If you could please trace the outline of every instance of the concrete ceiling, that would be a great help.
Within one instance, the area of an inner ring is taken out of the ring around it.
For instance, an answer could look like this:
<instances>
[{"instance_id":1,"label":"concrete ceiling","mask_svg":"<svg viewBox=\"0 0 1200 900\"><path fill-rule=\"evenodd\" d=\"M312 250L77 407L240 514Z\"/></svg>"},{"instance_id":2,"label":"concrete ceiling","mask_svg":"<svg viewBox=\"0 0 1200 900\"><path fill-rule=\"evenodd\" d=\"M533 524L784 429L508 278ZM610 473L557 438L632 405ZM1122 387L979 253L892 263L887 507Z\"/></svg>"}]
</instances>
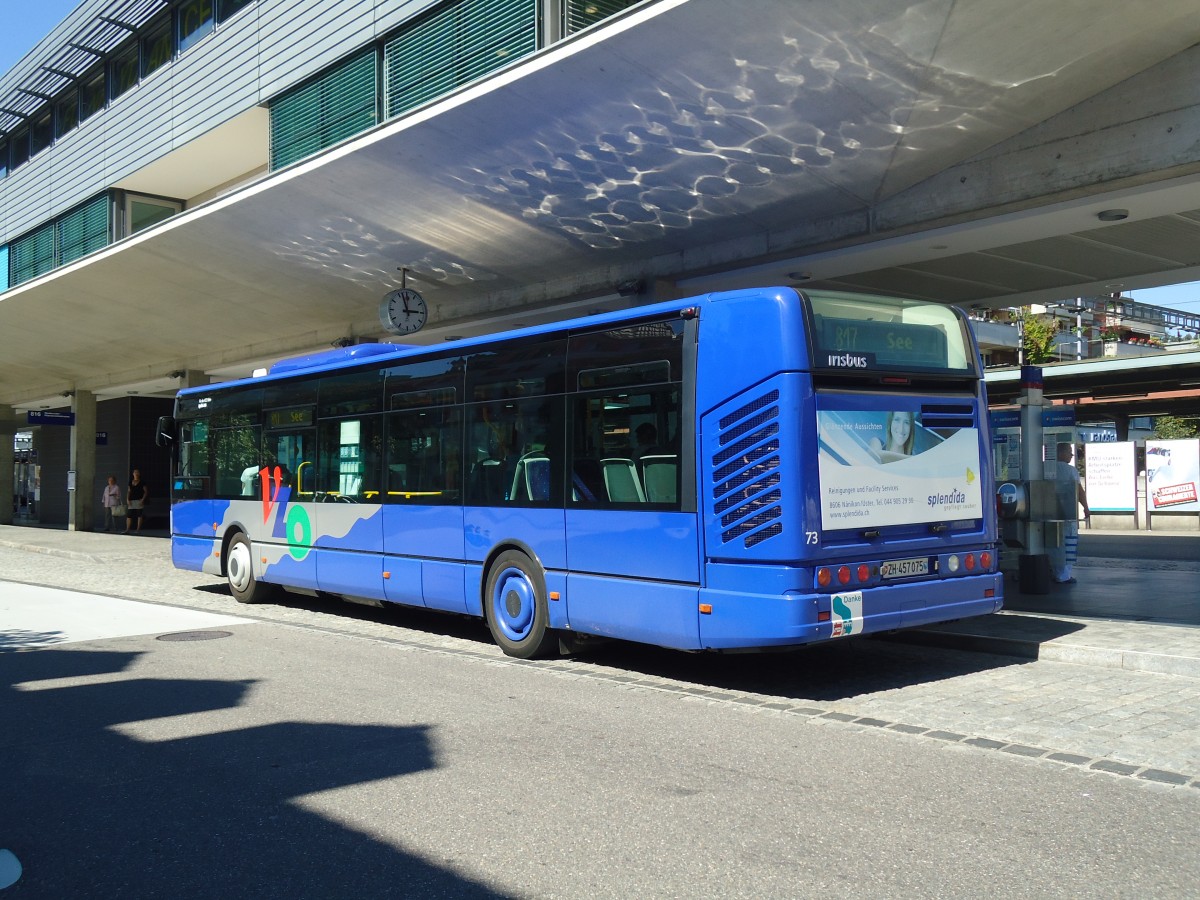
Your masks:
<instances>
[{"instance_id":1,"label":"concrete ceiling","mask_svg":"<svg viewBox=\"0 0 1200 900\"><path fill-rule=\"evenodd\" d=\"M382 338L375 311L381 295L400 284L400 267L430 303L431 321L418 343L639 302L658 296L768 283L836 284L977 305L1001 305L1099 292L1116 281L1134 287L1200 278L1199 26L1193 0L1161 0L1148 8L1113 0L933 0L905 5L886 0L757 0L752 8L722 0L658 0L306 162L265 178L0 296L0 402L33 409L79 387L104 397L171 389L184 368L232 377L279 356L326 347L336 338ZM1108 225L1099 211L1128 209L1128 219Z\"/></svg>"}]
</instances>

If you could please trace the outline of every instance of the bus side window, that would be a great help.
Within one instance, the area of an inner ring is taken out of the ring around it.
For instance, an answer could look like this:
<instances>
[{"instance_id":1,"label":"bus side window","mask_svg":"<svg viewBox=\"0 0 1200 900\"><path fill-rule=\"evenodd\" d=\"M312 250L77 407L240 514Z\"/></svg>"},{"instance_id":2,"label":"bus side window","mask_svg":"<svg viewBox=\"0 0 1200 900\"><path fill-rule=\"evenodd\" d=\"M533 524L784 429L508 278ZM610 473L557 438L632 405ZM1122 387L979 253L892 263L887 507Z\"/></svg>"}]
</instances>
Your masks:
<instances>
[{"instance_id":1,"label":"bus side window","mask_svg":"<svg viewBox=\"0 0 1200 900\"><path fill-rule=\"evenodd\" d=\"M462 444L460 408L451 406L408 409L387 414L387 445L386 502L430 504L449 504L459 502L461 495Z\"/></svg>"}]
</instances>

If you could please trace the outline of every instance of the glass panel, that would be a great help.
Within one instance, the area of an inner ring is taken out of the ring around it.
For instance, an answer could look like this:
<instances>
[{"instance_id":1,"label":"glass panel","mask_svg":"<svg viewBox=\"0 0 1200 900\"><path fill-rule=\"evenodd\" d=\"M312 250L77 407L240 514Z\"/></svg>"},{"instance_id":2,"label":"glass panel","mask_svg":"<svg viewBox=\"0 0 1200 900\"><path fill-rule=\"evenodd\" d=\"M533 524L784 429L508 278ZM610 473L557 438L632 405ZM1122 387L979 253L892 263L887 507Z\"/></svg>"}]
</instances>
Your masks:
<instances>
[{"instance_id":1,"label":"glass panel","mask_svg":"<svg viewBox=\"0 0 1200 900\"><path fill-rule=\"evenodd\" d=\"M65 214L56 222L58 246L57 265L63 265L108 245L110 233L109 224L109 200L107 195L101 195Z\"/></svg>"},{"instance_id":2,"label":"glass panel","mask_svg":"<svg viewBox=\"0 0 1200 900\"><path fill-rule=\"evenodd\" d=\"M563 399L558 396L516 401L502 401L472 405L469 409L467 430L468 504L484 506L507 505L561 506L565 450L563 436Z\"/></svg>"},{"instance_id":3,"label":"glass panel","mask_svg":"<svg viewBox=\"0 0 1200 900\"><path fill-rule=\"evenodd\" d=\"M496 349L483 349L471 355L467 361L467 397L472 400L515 398L562 392L564 380L566 340L540 340L516 346L506 345Z\"/></svg>"},{"instance_id":4,"label":"glass panel","mask_svg":"<svg viewBox=\"0 0 1200 900\"><path fill-rule=\"evenodd\" d=\"M179 53L184 52L212 31L214 26L213 7L212 0L190 0L180 6L178 14L179 18L178 41Z\"/></svg>"},{"instance_id":5,"label":"glass panel","mask_svg":"<svg viewBox=\"0 0 1200 900\"><path fill-rule=\"evenodd\" d=\"M315 80L272 101L270 106L271 160L272 169L277 169L331 146L374 125L377 119L376 76L376 55L373 47L324 74Z\"/></svg>"},{"instance_id":6,"label":"glass panel","mask_svg":"<svg viewBox=\"0 0 1200 900\"><path fill-rule=\"evenodd\" d=\"M872 370L970 372L974 370L974 359L964 317L952 308L941 304L830 292L808 295L811 311L811 336L814 366L842 371L868 372Z\"/></svg>"},{"instance_id":7,"label":"glass panel","mask_svg":"<svg viewBox=\"0 0 1200 900\"><path fill-rule=\"evenodd\" d=\"M573 334L570 338L570 366L569 383L573 389L587 389L623 385L627 386L677 381L681 378L682 368L684 322L676 317L670 320L632 325L600 332Z\"/></svg>"},{"instance_id":8,"label":"glass panel","mask_svg":"<svg viewBox=\"0 0 1200 900\"><path fill-rule=\"evenodd\" d=\"M565 33L569 35L595 24L635 4L639 0L564 0Z\"/></svg>"},{"instance_id":9,"label":"glass panel","mask_svg":"<svg viewBox=\"0 0 1200 900\"><path fill-rule=\"evenodd\" d=\"M133 234L167 219L180 211L180 204L168 201L161 201L139 198L130 198L128 202L128 233Z\"/></svg>"},{"instance_id":10,"label":"glass panel","mask_svg":"<svg viewBox=\"0 0 1200 900\"><path fill-rule=\"evenodd\" d=\"M371 369L366 371L326 377L320 380L320 392L319 415L322 417L360 414L381 411L382 405L383 371Z\"/></svg>"},{"instance_id":11,"label":"glass panel","mask_svg":"<svg viewBox=\"0 0 1200 900\"><path fill-rule=\"evenodd\" d=\"M391 503L454 504L462 501L462 420L460 407L414 409L390 414L387 418L387 468L386 501Z\"/></svg>"},{"instance_id":12,"label":"glass panel","mask_svg":"<svg viewBox=\"0 0 1200 900\"><path fill-rule=\"evenodd\" d=\"M106 74L103 67L90 76L82 86L80 98L80 122L84 121L97 112L103 109L106 103Z\"/></svg>"},{"instance_id":13,"label":"glass panel","mask_svg":"<svg viewBox=\"0 0 1200 900\"><path fill-rule=\"evenodd\" d=\"M384 46L386 117L393 117L535 51L537 47L538 10L536 0L459 0L408 28Z\"/></svg>"},{"instance_id":14,"label":"glass panel","mask_svg":"<svg viewBox=\"0 0 1200 900\"><path fill-rule=\"evenodd\" d=\"M0 291L7 290L10 286L9 263L10 254L8 245L0 246Z\"/></svg>"},{"instance_id":15,"label":"glass panel","mask_svg":"<svg viewBox=\"0 0 1200 900\"><path fill-rule=\"evenodd\" d=\"M28 161L30 154L30 134L26 127L13 133L9 141L10 157L10 168L14 170Z\"/></svg>"},{"instance_id":16,"label":"glass panel","mask_svg":"<svg viewBox=\"0 0 1200 900\"><path fill-rule=\"evenodd\" d=\"M78 90L71 90L62 96L56 104L56 136L60 137L75 128L79 123L80 98Z\"/></svg>"},{"instance_id":17,"label":"glass panel","mask_svg":"<svg viewBox=\"0 0 1200 900\"><path fill-rule=\"evenodd\" d=\"M40 228L15 240L10 243L10 273L12 285L17 285L51 271L55 264L55 223L48 223Z\"/></svg>"},{"instance_id":18,"label":"glass panel","mask_svg":"<svg viewBox=\"0 0 1200 900\"><path fill-rule=\"evenodd\" d=\"M35 155L50 146L53 142L54 135L52 110L47 109L35 119L31 128L31 155Z\"/></svg>"},{"instance_id":19,"label":"glass panel","mask_svg":"<svg viewBox=\"0 0 1200 900\"><path fill-rule=\"evenodd\" d=\"M7 177L8 172L9 150L8 142L4 141L0 141L0 178Z\"/></svg>"},{"instance_id":20,"label":"glass panel","mask_svg":"<svg viewBox=\"0 0 1200 900\"><path fill-rule=\"evenodd\" d=\"M139 48L136 43L131 46L113 58L110 62L110 99L115 99L137 84L139 77Z\"/></svg>"},{"instance_id":21,"label":"glass panel","mask_svg":"<svg viewBox=\"0 0 1200 900\"><path fill-rule=\"evenodd\" d=\"M357 502L378 503L383 501L380 482L381 416L364 417L323 422L320 427L320 474L314 485L318 499L324 502Z\"/></svg>"},{"instance_id":22,"label":"glass panel","mask_svg":"<svg viewBox=\"0 0 1200 900\"><path fill-rule=\"evenodd\" d=\"M218 498L253 497L259 495L260 445L261 429L257 426L234 427L214 431L215 471L215 485L214 496Z\"/></svg>"},{"instance_id":23,"label":"glass panel","mask_svg":"<svg viewBox=\"0 0 1200 900\"><path fill-rule=\"evenodd\" d=\"M208 421L184 421L180 428L180 441L179 474L188 477L207 477L209 461L208 444Z\"/></svg>"},{"instance_id":24,"label":"glass panel","mask_svg":"<svg viewBox=\"0 0 1200 900\"><path fill-rule=\"evenodd\" d=\"M672 386L638 391L613 391L578 396L572 403L572 503L593 508L629 504L667 504L672 509L679 509L681 465L681 436L679 430L681 393L679 387Z\"/></svg>"},{"instance_id":25,"label":"glass panel","mask_svg":"<svg viewBox=\"0 0 1200 900\"><path fill-rule=\"evenodd\" d=\"M223 22L245 7L249 5L252 0L220 0L219 5L219 21Z\"/></svg>"},{"instance_id":26,"label":"glass panel","mask_svg":"<svg viewBox=\"0 0 1200 900\"><path fill-rule=\"evenodd\" d=\"M170 61L172 54L172 41L169 20L155 31L142 39L142 77L147 76Z\"/></svg>"}]
</instances>

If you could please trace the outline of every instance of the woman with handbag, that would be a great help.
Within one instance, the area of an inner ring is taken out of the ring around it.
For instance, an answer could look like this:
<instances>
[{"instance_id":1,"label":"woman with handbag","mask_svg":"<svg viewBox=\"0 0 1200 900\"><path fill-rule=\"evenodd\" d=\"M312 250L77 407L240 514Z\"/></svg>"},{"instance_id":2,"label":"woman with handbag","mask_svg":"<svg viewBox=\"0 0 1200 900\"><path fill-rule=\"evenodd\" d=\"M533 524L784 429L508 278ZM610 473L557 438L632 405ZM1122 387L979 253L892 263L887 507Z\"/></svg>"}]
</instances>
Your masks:
<instances>
[{"instance_id":1,"label":"woman with handbag","mask_svg":"<svg viewBox=\"0 0 1200 900\"><path fill-rule=\"evenodd\" d=\"M140 471L135 468L132 472L132 478L127 493L126 530L122 533L129 534L132 528L135 533L141 533L145 503L148 499L148 491L145 484L141 480Z\"/></svg>"},{"instance_id":2,"label":"woman with handbag","mask_svg":"<svg viewBox=\"0 0 1200 900\"><path fill-rule=\"evenodd\" d=\"M107 484L104 489L102 497L102 503L104 510L104 531L111 532L115 526L117 518L125 517L126 509L121 500L121 492L115 475L110 475L107 480Z\"/></svg>"}]
</instances>

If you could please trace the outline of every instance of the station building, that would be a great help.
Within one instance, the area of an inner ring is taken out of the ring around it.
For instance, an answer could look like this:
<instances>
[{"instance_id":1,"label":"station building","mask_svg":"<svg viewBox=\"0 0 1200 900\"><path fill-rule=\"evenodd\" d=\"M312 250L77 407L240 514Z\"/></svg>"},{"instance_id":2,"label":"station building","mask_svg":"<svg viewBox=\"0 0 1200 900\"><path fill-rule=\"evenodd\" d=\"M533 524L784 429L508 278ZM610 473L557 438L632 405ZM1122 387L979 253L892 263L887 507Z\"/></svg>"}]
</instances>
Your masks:
<instances>
[{"instance_id":1,"label":"station building","mask_svg":"<svg viewBox=\"0 0 1200 900\"><path fill-rule=\"evenodd\" d=\"M1163 0L1150 15L1116 0L1100 0L1082 31L1073 9L1004 0L988 8L989 28L962 4L897 6L880 0L755 0L321 0L84 0L0 80L0 522L11 507L21 520L94 528L104 476L140 468L153 493L149 515L166 522L167 460L153 445L153 426L179 388L243 376L282 357L380 339L379 297L404 284L421 291L431 310L418 344L732 287L787 284L882 292L990 309L1096 293L1112 280L1186 281L1200 229L1200 156L1191 137L1200 118L1193 73L1200 58L1200 25L1189 0ZM1133 138L1132 122L1170 135L1148 143Z\"/></svg>"}]
</instances>

